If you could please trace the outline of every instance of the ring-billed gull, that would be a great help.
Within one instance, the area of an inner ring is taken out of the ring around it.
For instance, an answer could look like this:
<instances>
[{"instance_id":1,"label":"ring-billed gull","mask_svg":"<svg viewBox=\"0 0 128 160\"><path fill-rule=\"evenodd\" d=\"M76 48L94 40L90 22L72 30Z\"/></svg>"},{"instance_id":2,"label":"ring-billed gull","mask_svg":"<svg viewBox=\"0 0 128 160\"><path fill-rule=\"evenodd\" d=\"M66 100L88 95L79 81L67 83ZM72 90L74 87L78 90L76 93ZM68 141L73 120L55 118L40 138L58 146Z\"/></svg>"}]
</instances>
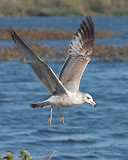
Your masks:
<instances>
[{"instance_id":1,"label":"ring-billed gull","mask_svg":"<svg viewBox=\"0 0 128 160\"><path fill-rule=\"evenodd\" d=\"M51 124L52 118L52 114L53 106L59 107L58 108L61 115L61 122L64 123L64 118L60 109L60 107L66 107L73 106L81 104L86 103L92 104L95 108L96 104L93 100L92 96L87 93L83 93L79 91L79 86L82 74L83 74L84 70L89 62L91 58L93 46L94 36L94 26L91 17L86 17L86 21L82 21L80 27L77 31L75 35L72 39L70 45L69 44L68 56L64 64L60 73L59 78L58 78L50 67L41 59L32 52L28 47L20 38L12 28L9 29L12 38L23 55L32 68L35 73L39 79L50 93L53 95L49 97L49 98L41 102L35 103L36 104L31 104L31 107L34 108L42 107L47 105L51 105L50 120L49 118L48 124Z\"/></svg>"}]
</instances>

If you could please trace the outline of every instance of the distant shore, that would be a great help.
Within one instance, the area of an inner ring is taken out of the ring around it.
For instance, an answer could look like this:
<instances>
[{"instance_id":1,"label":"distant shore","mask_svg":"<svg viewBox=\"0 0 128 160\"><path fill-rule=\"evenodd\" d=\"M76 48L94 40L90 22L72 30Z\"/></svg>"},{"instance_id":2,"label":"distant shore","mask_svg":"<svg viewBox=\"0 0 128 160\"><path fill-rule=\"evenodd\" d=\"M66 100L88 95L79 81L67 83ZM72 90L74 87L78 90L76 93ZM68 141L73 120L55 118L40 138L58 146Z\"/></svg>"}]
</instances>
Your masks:
<instances>
[{"instance_id":1,"label":"distant shore","mask_svg":"<svg viewBox=\"0 0 128 160\"><path fill-rule=\"evenodd\" d=\"M1 1L0 8L0 17L11 16L84 16L88 15L93 16L101 16L106 15L104 16L117 15L128 15L128 1L124 0L113 0L115 1L109 0L105 0L107 1L101 0L55 0L47 0L49 1L43 0L33 0L29 1L25 0L12 0L11 2L8 0L4 1Z\"/></svg>"}]
</instances>

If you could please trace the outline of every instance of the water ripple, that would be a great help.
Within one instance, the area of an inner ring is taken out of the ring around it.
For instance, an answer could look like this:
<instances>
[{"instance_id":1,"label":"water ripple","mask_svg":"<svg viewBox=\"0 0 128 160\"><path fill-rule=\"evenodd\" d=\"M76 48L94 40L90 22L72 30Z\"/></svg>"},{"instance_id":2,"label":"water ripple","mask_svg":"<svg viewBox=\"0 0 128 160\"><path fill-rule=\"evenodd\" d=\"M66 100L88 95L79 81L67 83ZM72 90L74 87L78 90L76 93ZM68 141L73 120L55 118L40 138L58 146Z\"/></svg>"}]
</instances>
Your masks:
<instances>
[{"instance_id":1,"label":"water ripple","mask_svg":"<svg viewBox=\"0 0 128 160\"><path fill-rule=\"evenodd\" d=\"M29 68L27 68L27 64L23 63L9 62L0 62L0 68L5 72L0 72L0 77L2 77L0 81L0 129L1 127L0 135L0 149L1 153L7 150L14 151L17 157L19 153L15 151L25 148L31 153L34 159L39 160L46 156L50 155L54 150L58 150L60 152L54 155L55 159L61 160L70 159L76 160L81 159L81 160L88 159L118 159L123 160L127 159L128 130L128 115L127 117L128 109L127 104L128 86L127 79L123 76L128 74L127 67L128 69L128 63L90 63L89 68L88 66L85 74L89 76L83 76L80 88L81 91L91 93L93 96L97 104L97 108L92 107L90 104L85 104L74 107L64 108L61 109L65 119L64 126L60 121L60 115L56 107L53 111L53 120L51 126L48 126L47 122L49 118L50 110L50 106L34 110L29 107L31 103L40 101L50 96L34 76ZM52 63L52 68L58 73L62 65L61 63L58 64ZM20 68L22 73L17 72L17 68ZM112 79L118 75L118 79ZM13 71L9 71L11 66Z\"/></svg>"}]
</instances>

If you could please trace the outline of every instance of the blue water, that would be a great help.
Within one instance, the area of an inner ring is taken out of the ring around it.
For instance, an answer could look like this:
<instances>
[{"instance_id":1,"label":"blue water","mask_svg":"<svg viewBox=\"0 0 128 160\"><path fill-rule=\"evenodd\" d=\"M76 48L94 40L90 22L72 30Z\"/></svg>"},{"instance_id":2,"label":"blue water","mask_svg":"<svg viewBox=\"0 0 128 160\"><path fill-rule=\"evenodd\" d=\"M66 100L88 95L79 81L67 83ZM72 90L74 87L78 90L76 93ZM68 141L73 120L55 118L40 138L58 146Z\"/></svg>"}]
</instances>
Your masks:
<instances>
[{"instance_id":1,"label":"blue water","mask_svg":"<svg viewBox=\"0 0 128 160\"><path fill-rule=\"evenodd\" d=\"M30 109L29 104L43 100L49 96L49 94L36 77L29 66L25 63L14 61L4 62L0 62L0 156L2 156L4 151L13 151L17 160L20 148L25 148L31 153L34 160L41 160L45 156L49 157L54 150L58 150L53 159L60 160L83 160L87 159L98 160L127 160L128 150L127 148L128 144L128 62L98 62L93 59L86 69L82 78L80 88L81 92L87 92L91 94L97 104L97 109L88 104L79 105L74 107L64 108L61 109L65 119L64 126L60 121L60 115L56 107L53 110L53 120L50 126L47 123L50 113L50 106L39 109ZM19 28L23 26L22 20L30 19L24 23L24 28L31 25L35 27L40 25L32 18L13 18L15 19L7 18L1 18L2 22L0 21L1 25L6 26L14 21L18 21ZM116 24L119 19L122 26L121 31L123 33L128 31L122 29L126 27L121 21L124 21L128 23L128 17L96 17L94 20L98 29L100 22L104 24L104 29L107 25L111 26L110 22L105 24L105 18L108 22L113 18ZM58 76L63 63L51 63L49 64ZM49 28L56 25L49 21L50 17L47 17L45 25L49 23ZM72 17L73 25L81 19ZM61 19L57 16L58 26L63 22L63 18ZM71 22L69 21L65 22L65 28L66 30ZM115 25L114 28L120 28ZM53 20L57 18L51 17ZM123 40L120 40L123 45ZM74 25L71 26L75 28Z\"/></svg>"},{"instance_id":2,"label":"blue water","mask_svg":"<svg viewBox=\"0 0 128 160\"><path fill-rule=\"evenodd\" d=\"M59 17L16 17L12 18L8 17L0 18L0 28L16 27L17 28L29 28L36 29L34 28L52 29L56 29L56 28L64 30L71 30L76 31L80 24L82 19L84 19L84 17L61 17L57 16ZM96 30L101 29L105 29L114 31L118 31L121 33L120 36L105 38L98 40L96 38L95 43L106 43L109 45L114 45L123 46L124 44L128 44L128 28L127 30L128 23L128 17L119 16L115 17L116 16L111 16L109 17L92 17L94 22L95 28ZM69 42L70 41L64 41L59 40L60 43L61 41L60 46L57 39L55 42L54 40L54 42L50 40L44 40L43 43L46 45L55 45L57 48L59 44L59 46L62 47L63 45L68 46ZM13 44L12 41L0 41L0 47L6 46L7 43L9 46ZM43 42L41 41L37 41L35 42L41 43Z\"/></svg>"}]
</instances>

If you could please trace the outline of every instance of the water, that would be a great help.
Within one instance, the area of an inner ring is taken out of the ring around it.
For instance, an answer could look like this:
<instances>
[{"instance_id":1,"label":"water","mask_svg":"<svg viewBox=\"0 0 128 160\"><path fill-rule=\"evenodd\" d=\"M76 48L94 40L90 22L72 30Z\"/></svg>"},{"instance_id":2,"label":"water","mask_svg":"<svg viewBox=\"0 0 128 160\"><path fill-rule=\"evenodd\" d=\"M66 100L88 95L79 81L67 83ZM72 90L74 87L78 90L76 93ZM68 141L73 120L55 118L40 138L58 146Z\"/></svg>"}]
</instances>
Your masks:
<instances>
[{"instance_id":1,"label":"water","mask_svg":"<svg viewBox=\"0 0 128 160\"><path fill-rule=\"evenodd\" d=\"M56 29L56 28L64 30L72 30L76 31L80 24L82 19L84 19L84 17L61 17L57 16L59 17L16 17L12 18L8 17L0 18L0 28L16 27L19 28L29 28L36 29L34 28L52 29ZM123 46L124 44L128 44L128 28L127 30L128 23L128 19L127 15L126 17L120 16L122 17L116 16L118 17L112 16L108 17L92 17L94 22L95 28L96 30L101 29L105 29L114 31L118 31L121 33L120 36L105 38L98 40L96 38L95 43L108 43L106 44L111 45L115 46L117 45L119 46ZM69 42L70 41L60 41L59 39L60 44L59 45L58 40L54 41L54 42L50 40L44 40L43 43L48 46L49 45L53 45L53 44L57 47L58 47L58 44L61 48L63 45L68 46ZM9 46L13 44L12 41L0 41L0 47L6 46L6 44ZM42 41L35 41L38 43L42 43Z\"/></svg>"},{"instance_id":2,"label":"water","mask_svg":"<svg viewBox=\"0 0 128 160\"><path fill-rule=\"evenodd\" d=\"M26 149L32 154L33 159L40 160L45 156L49 157L49 156L54 150L58 150L53 159L60 160L67 160L71 159L76 160L80 159L82 160L89 159L96 160L94 159L103 160L127 160L128 150L127 151L128 141L128 98L128 62L98 62L93 59L86 69L81 81L80 90L91 94L97 104L97 109L88 104L79 105L74 107L64 108L61 109L65 119L64 126L60 121L60 115L56 107L53 111L53 119L52 123L49 127L47 123L50 113L50 106L39 109L32 109L28 106L32 103L46 99L50 95L38 80L27 63L13 61L5 62L0 62L0 135L0 156L5 151L13 151L16 158L14 159L18 159L19 151L22 147ZM58 76L63 63L51 63L49 64ZM96 17L94 22L98 24L97 20L100 19L105 20L100 17ZM127 17L123 17L122 20L127 19ZM114 21L118 21L116 17ZM106 16L106 22L108 19Z\"/></svg>"},{"instance_id":3,"label":"water","mask_svg":"<svg viewBox=\"0 0 128 160\"><path fill-rule=\"evenodd\" d=\"M27 149L32 153L33 159L40 160L44 155L48 155L55 150L60 150L55 156L55 159L86 159L84 158L93 159L127 159L128 131L128 118L127 113L128 109L127 106L128 102L127 98L128 92L128 69L128 63L107 63L109 62L101 63L90 63L87 68L82 80L80 90L84 92L87 92L92 94L97 104L97 109L88 104L85 104L69 108L61 108L65 119L65 125L61 124L60 119L60 115L56 107L53 111L53 118L52 125L48 126L47 122L50 114L50 106L39 109L30 109L29 104L42 100L49 96L42 84L38 81L30 68L27 64L19 62L1 62L0 65L0 87L0 102L1 106L0 111L1 114L0 119L0 126L1 130L0 135L0 149L1 153L7 150L14 151L15 155L18 155L17 150L23 147ZM62 64L60 63L50 65L57 74L58 74Z\"/></svg>"}]
</instances>

